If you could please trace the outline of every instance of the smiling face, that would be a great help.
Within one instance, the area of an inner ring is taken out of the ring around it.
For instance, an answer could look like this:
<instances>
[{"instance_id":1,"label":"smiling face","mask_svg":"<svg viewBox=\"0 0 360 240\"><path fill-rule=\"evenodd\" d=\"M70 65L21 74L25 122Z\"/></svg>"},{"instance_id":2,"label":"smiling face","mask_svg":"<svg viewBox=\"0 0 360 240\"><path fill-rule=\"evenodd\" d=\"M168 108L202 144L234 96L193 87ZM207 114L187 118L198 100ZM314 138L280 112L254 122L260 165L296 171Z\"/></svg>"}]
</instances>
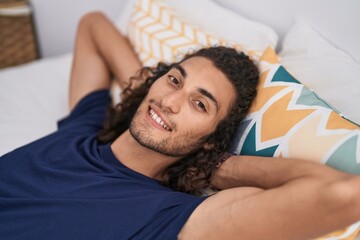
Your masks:
<instances>
[{"instance_id":1,"label":"smiling face","mask_svg":"<svg viewBox=\"0 0 360 240\"><path fill-rule=\"evenodd\" d=\"M130 126L130 133L141 145L160 153L166 155L174 157L182 157L204 146L204 138L215 130L219 122L226 117L230 107L235 99L235 91L231 83L221 71L215 67L211 61L203 57L192 57L177 65L168 72L153 83L146 97L138 109L134 117Z\"/></svg>"}]
</instances>

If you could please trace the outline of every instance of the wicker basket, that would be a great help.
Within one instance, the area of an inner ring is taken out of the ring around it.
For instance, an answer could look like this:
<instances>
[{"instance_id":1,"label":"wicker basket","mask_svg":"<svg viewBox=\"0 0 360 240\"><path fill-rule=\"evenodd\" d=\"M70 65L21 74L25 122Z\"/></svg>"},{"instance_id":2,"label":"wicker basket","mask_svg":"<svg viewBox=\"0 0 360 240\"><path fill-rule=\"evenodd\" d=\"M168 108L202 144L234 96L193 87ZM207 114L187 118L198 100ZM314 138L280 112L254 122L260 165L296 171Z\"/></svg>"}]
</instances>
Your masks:
<instances>
[{"instance_id":1,"label":"wicker basket","mask_svg":"<svg viewBox=\"0 0 360 240\"><path fill-rule=\"evenodd\" d=\"M38 58L38 53L35 34L31 12L29 7L27 1L5 0L0 0L0 68L3 68L28 62Z\"/></svg>"}]
</instances>

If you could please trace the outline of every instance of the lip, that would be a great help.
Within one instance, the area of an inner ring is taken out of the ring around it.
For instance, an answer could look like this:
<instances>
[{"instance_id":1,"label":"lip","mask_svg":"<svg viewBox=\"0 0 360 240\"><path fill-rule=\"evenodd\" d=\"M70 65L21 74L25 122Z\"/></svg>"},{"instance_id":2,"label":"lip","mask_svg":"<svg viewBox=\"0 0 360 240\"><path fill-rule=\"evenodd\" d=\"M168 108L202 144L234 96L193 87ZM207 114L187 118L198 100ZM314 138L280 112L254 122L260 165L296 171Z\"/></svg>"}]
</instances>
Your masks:
<instances>
[{"instance_id":1,"label":"lip","mask_svg":"<svg viewBox=\"0 0 360 240\"><path fill-rule=\"evenodd\" d=\"M148 122L153 126L161 130L168 132L172 132L173 129L166 119L165 119L156 105L150 105L147 110L145 115ZM158 125L158 124L150 115L150 109L152 109L161 119L164 123L165 124L170 128L170 130L166 130L166 129Z\"/></svg>"}]
</instances>

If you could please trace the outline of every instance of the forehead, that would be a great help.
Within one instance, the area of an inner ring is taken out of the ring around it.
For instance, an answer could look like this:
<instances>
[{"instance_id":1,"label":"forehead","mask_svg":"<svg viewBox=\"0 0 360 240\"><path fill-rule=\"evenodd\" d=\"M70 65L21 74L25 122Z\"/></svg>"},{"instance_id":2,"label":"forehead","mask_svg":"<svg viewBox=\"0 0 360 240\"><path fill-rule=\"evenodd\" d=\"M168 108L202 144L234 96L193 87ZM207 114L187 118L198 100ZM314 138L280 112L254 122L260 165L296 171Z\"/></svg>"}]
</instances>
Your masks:
<instances>
[{"instance_id":1,"label":"forehead","mask_svg":"<svg viewBox=\"0 0 360 240\"><path fill-rule=\"evenodd\" d=\"M192 57L179 64L185 70L187 82L195 88L202 88L211 93L215 97L219 104L219 110L227 111L229 107L235 98L235 91L233 86L230 81L222 71L215 67L213 63L208 59L204 57Z\"/></svg>"}]
</instances>

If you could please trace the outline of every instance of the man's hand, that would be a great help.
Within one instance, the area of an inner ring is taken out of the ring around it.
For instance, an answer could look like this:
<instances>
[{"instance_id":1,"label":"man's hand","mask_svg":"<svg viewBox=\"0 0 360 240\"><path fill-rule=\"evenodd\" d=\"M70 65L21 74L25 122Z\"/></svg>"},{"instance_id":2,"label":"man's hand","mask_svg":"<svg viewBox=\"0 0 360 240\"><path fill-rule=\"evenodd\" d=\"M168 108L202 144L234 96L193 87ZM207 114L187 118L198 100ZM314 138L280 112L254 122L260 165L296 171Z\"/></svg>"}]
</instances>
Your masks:
<instances>
[{"instance_id":1,"label":"man's hand","mask_svg":"<svg viewBox=\"0 0 360 240\"><path fill-rule=\"evenodd\" d=\"M255 187L263 189L270 189L282 186L287 183L301 178L310 177L326 179L339 179L351 176L344 173L318 163L304 160L266 157L252 156L232 156L225 161L216 172L212 182L214 186L220 189L226 189L236 187L241 187L246 186Z\"/></svg>"},{"instance_id":2,"label":"man's hand","mask_svg":"<svg viewBox=\"0 0 360 240\"><path fill-rule=\"evenodd\" d=\"M70 109L72 109L80 99L89 93L96 90L110 88L111 76L115 76L121 87L125 87L129 84L129 80L131 76L135 75L136 71L140 69L141 65L129 43L126 37L122 35L102 13L96 12L83 15L78 27L74 57L72 68L70 84Z\"/></svg>"}]
</instances>

